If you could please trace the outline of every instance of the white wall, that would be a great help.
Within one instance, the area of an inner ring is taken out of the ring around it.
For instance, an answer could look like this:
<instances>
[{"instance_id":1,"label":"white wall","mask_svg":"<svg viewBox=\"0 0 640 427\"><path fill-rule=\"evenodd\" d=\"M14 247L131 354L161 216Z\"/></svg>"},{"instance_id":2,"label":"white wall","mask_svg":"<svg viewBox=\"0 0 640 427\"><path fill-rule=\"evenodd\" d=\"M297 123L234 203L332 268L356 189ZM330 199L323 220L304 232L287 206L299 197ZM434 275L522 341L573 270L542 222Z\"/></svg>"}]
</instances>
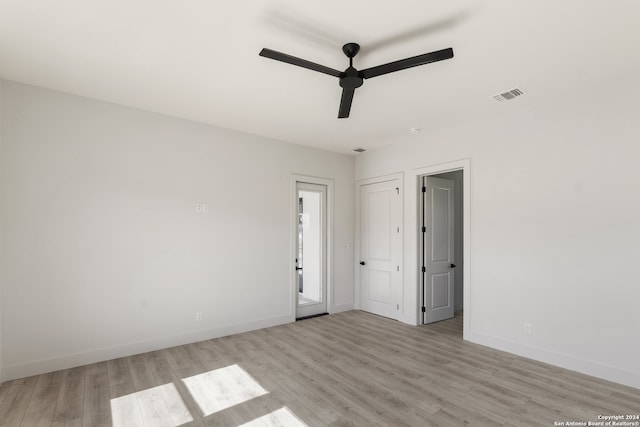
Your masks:
<instances>
[{"instance_id":1,"label":"white wall","mask_svg":"<svg viewBox=\"0 0 640 427\"><path fill-rule=\"evenodd\" d=\"M465 316L470 316L469 340L640 388L640 323L637 318L640 287L638 264L640 257L640 200L638 196L640 148L640 82L634 74L581 93L559 93L550 98L530 94L525 98L497 105L503 112L499 117L479 119L435 132L427 130L413 138L403 137L393 146L359 156L356 161L356 180L403 171L408 184L414 169L470 158L470 252L470 307L465 306ZM405 189L405 321L417 322L416 287L417 283L415 223L415 183ZM533 323L533 335L523 334L523 322Z\"/></svg>"},{"instance_id":2,"label":"white wall","mask_svg":"<svg viewBox=\"0 0 640 427\"><path fill-rule=\"evenodd\" d=\"M2 81L1 211L3 303L1 307L5 378L13 378L235 332L291 321L292 266L290 181L293 173L335 180L333 312L354 307L353 249L354 221L353 158L266 139L11 82ZM209 203L209 214L195 213L195 203ZM197 311L203 312L203 322L194 321Z\"/></svg>"}]
</instances>

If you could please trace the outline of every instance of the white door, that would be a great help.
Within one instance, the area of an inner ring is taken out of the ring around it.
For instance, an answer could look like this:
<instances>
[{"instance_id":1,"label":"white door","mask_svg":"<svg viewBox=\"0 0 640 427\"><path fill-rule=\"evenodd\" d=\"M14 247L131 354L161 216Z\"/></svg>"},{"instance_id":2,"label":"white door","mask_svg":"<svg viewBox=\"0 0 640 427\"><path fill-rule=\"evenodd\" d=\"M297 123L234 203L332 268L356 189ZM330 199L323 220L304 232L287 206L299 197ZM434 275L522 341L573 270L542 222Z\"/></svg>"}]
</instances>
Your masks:
<instances>
[{"instance_id":1,"label":"white door","mask_svg":"<svg viewBox=\"0 0 640 427\"><path fill-rule=\"evenodd\" d=\"M400 270L402 255L402 197L399 179L360 186L360 308L365 311L391 318L397 318L402 292L402 276Z\"/></svg>"},{"instance_id":2,"label":"white door","mask_svg":"<svg viewBox=\"0 0 640 427\"><path fill-rule=\"evenodd\" d=\"M423 306L424 316L423 320L425 324L452 318L454 314L454 276L455 272L454 255L454 181L425 176L423 180L423 256Z\"/></svg>"},{"instance_id":3,"label":"white door","mask_svg":"<svg viewBox=\"0 0 640 427\"><path fill-rule=\"evenodd\" d=\"M296 318L306 317L326 313L327 309L326 286L327 224L327 187L323 185L297 182L297 231L296 235L297 243L296 263L297 281L297 295Z\"/></svg>"}]
</instances>

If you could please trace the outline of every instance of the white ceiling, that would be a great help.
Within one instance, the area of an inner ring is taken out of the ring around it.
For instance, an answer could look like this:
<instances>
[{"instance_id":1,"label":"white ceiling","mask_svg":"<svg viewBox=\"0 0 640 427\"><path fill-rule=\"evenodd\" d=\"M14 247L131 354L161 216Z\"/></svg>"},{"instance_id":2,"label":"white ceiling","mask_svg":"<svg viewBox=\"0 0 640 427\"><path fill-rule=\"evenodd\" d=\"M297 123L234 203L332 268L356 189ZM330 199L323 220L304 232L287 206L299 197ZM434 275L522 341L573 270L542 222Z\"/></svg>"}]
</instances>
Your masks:
<instances>
[{"instance_id":1,"label":"white ceiling","mask_svg":"<svg viewBox=\"0 0 640 427\"><path fill-rule=\"evenodd\" d=\"M0 78L12 80L295 143L350 154L355 147L377 148L405 136L412 126L426 129L504 112L518 103L553 102L573 92L640 70L640 3L636 0L525 0L455 1L398 0L391 2L328 0L320 2L239 0L0 0ZM340 47L347 42L356 42L363 46L353 65L360 69L453 46L455 58L370 79L357 89L349 119L336 119L341 91L337 78L257 56L263 46L341 70L349 64ZM490 96L518 86L528 94L510 103L497 103Z\"/></svg>"}]
</instances>

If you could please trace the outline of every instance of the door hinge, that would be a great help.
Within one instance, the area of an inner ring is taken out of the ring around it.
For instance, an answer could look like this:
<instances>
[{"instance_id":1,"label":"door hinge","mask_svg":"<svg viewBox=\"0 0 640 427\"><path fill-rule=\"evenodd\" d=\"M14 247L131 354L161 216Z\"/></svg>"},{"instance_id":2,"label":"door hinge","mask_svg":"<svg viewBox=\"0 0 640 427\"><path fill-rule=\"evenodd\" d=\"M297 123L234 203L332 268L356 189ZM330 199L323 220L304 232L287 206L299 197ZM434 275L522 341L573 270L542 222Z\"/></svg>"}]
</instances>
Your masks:
<instances>
[{"instance_id":1,"label":"door hinge","mask_svg":"<svg viewBox=\"0 0 640 427\"><path fill-rule=\"evenodd\" d=\"M423 273L426 272L426 268L424 265L421 269Z\"/></svg>"},{"instance_id":2,"label":"door hinge","mask_svg":"<svg viewBox=\"0 0 640 427\"><path fill-rule=\"evenodd\" d=\"M400 231L398 226L397 229L397 233L401 232Z\"/></svg>"},{"instance_id":3,"label":"door hinge","mask_svg":"<svg viewBox=\"0 0 640 427\"><path fill-rule=\"evenodd\" d=\"M397 270L399 273L399 266L397 266Z\"/></svg>"},{"instance_id":4,"label":"door hinge","mask_svg":"<svg viewBox=\"0 0 640 427\"><path fill-rule=\"evenodd\" d=\"M426 188L424 185L422 188L422 192L425 193L426 192Z\"/></svg>"},{"instance_id":5,"label":"door hinge","mask_svg":"<svg viewBox=\"0 0 640 427\"><path fill-rule=\"evenodd\" d=\"M424 234L427 230L426 231L426 226L424 226L422 227L422 231Z\"/></svg>"},{"instance_id":6,"label":"door hinge","mask_svg":"<svg viewBox=\"0 0 640 427\"><path fill-rule=\"evenodd\" d=\"M399 187L396 187L395 189L398 195L399 195Z\"/></svg>"},{"instance_id":7,"label":"door hinge","mask_svg":"<svg viewBox=\"0 0 640 427\"><path fill-rule=\"evenodd\" d=\"M421 309L422 313L425 313L426 312L426 308L424 305Z\"/></svg>"}]
</instances>

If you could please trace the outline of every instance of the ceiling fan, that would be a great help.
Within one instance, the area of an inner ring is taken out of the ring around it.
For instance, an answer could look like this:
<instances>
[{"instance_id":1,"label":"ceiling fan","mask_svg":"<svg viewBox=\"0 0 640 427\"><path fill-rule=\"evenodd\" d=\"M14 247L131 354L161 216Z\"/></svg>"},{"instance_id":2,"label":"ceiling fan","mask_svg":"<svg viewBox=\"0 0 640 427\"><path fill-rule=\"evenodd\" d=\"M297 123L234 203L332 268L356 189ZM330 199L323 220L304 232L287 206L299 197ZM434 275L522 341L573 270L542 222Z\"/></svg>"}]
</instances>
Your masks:
<instances>
[{"instance_id":1,"label":"ceiling fan","mask_svg":"<svg viewBox=\"0 0 640 427\"><path fill-rule=\"evenodd\" d=\"M338 118L348 118L350 111L355 89L363 85L363 80L417 66L453 58L453 49L449 48L436 51L400 60L362 70L358 70L353 67L353 59L360 50L360 46L356 43L347 43L342 48L343 52L349 59L349 67L343 72L315 63L273 50L264 47L258 55L265 57L284 62L333 76L339 78L339 83L343 90L339 109Z\"/></svg>"}]
</instances>

